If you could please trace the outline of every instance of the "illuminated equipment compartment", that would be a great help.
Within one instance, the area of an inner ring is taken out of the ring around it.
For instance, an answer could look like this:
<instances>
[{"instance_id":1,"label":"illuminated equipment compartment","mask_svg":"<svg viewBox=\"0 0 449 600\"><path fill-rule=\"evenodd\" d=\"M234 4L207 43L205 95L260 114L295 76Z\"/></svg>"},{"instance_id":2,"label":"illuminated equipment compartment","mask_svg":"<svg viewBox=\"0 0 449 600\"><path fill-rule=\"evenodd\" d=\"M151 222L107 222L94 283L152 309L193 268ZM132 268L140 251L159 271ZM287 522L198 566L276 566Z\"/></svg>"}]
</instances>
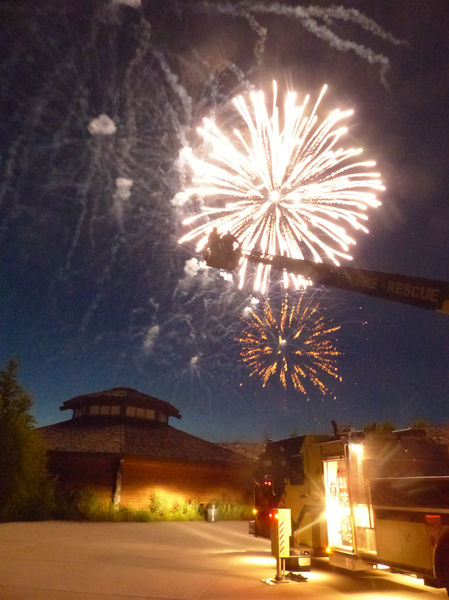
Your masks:
<instances>
[{"instance_id":1,"label":"illuminated equipment compartment","mask_svg":"<svg viewBox=\"0 0 449 600\"><path fill-rule=\"evenodd\" d=\"M434 557L439 541L449 528L449 476L428 476L426 477L396 477L372 479L370 484L373 506L376 522L376 537L379 561L391 563L399 568L406 567L408 571L413 568L432 576L434 575Z\"/></svg>"}]
</instances>

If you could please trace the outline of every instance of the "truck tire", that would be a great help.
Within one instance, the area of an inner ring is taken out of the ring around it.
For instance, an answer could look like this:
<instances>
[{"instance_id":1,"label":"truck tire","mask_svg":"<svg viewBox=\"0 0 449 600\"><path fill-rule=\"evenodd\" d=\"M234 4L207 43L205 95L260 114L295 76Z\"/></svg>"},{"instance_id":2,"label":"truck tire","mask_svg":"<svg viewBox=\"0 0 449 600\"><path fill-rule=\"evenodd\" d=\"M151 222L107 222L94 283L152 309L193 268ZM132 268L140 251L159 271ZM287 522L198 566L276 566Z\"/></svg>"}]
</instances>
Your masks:
<instances>
[{"instance_id":1,"label":"truck tire","mask_svg":"<svg viewBox=\"0 0 449 600\"><path fill-rule=\"evenodd\" d=\"M446 534L438 543L435 552L435 573L439 586L445 587L449 596L449 534Z\"/></svg>"}]
</instances>

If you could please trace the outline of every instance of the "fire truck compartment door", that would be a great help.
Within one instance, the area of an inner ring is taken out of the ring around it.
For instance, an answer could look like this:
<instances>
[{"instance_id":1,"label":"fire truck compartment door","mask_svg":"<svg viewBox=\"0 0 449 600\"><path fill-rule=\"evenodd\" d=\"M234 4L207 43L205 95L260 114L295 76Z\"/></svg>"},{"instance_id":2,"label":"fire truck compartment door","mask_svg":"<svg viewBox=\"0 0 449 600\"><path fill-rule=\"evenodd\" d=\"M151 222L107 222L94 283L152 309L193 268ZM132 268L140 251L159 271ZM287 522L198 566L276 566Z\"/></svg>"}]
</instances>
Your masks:
<instances>
[{"instance_id":1,"label":"fire truck compartment door","mask_svg":"<svg viewBox=\"0 0 449 600\"><path fill-rule=\"evenodd\" d=\"M406 567L411 567L428 570L432 570L432 554L429 542L429 537L425 523L415 522L399 519L385 519L379 518L376 514L375 521L375 532L377 552L377 558L379 562L387 564L392 563Z\"/></svg>"}]
</instances>

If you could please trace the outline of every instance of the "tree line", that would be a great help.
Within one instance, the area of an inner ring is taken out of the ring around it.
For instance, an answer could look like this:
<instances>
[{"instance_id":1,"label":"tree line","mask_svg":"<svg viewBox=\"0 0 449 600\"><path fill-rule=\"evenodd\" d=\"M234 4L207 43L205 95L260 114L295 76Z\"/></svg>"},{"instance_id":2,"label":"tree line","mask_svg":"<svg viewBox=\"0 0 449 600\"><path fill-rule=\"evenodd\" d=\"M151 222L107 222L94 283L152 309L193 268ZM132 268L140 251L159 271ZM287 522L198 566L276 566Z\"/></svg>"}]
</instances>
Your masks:
<instances>
[{"instance_id":1,"label":"tree line","mask_svg":"<svg viewBox=\"0 0 449 600\"><path fill-rule=\"evenodd\" d=\"M17 377L17 362L11 359L0 373L0 521L44 519L51 516L56 504L55 493L55 483L48 471L45 444L36 427L35 419L31 414L32 398L19 383Z\"/></svg>"}]
</instances>

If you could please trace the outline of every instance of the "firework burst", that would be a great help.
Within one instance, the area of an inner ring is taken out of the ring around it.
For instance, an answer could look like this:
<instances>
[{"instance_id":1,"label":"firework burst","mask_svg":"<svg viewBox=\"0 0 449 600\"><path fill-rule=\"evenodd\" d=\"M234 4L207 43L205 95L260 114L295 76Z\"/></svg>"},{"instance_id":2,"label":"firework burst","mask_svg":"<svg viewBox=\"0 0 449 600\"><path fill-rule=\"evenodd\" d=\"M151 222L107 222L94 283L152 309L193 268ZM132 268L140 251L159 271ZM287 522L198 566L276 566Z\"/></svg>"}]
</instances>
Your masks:
<instances>
[{"instance_id":1,"label":"firework burst","mask_svg":"<svg viewBox=\"0 0 449 600\"><path fill-rule=\"evenodd\" d=\"M336 347L333 339L340 326L335 326L321 314L319 303L307 300L305 295L300 295L297 303L290 304L287 294L282 302L278 316L276 316L267 298L261 312L250 310L246 317L246 327L237 340L240 344L240 353L243 363L251 370L250 376L255 375L261 379L264 388L271 379L278 378L285 389L290 385L310 400L307 388L309 383L323 396L327 396L330 392L323 379L329 378L342 381L337 371L336 358L342 354Z\"/></svg>"},{"instance_id":2,"label":"firework burst","mask_svg":"<svg viewBox=\"0 0 449 600\"><path fill-rule=\"evenodd\" d=\"M356 242L349 231L366 231L367 209L381 205L375 193L384 190L379 173L373 171L376 162L359 160L362 148L341 148L338 143L348 130L342 124L354 111L335 109L320 121L317 112L327 87L323 87L315 104L311 105L309 95L298 105L296 92L287 92L282 109L278 106L277 85L274 81L272 107L268 110L263 91L251 92L249 105L242 95L233 99L234 107L246 128L245 132L235 128L231 139L210 119L205 119L198 131L204 141L207 153L205 158L199 158L186 149L193 172L192 186L185 191L188 196L203 199L201 208L182 222L191 229L180 239L180 243L197 240L197 252L206 246L208 233L214 225L221 234L229 230L238 237L244 249L299 258L310 258L318 262L325 258L338 265L341 259L351 259L350 248ZM253 288L264 293L268 287L270 266L258 265ZM244 285L248 264L244 258L239 269L240 288ZM297 288L305 282L292 274L289 281ZM287 287L289 282L286 275L283 283Z\"/></svg>"}]
</instances>

